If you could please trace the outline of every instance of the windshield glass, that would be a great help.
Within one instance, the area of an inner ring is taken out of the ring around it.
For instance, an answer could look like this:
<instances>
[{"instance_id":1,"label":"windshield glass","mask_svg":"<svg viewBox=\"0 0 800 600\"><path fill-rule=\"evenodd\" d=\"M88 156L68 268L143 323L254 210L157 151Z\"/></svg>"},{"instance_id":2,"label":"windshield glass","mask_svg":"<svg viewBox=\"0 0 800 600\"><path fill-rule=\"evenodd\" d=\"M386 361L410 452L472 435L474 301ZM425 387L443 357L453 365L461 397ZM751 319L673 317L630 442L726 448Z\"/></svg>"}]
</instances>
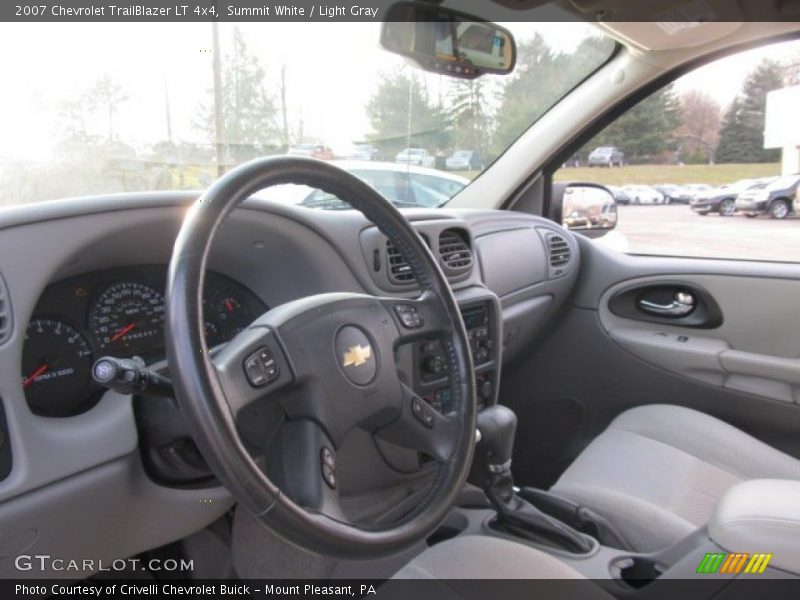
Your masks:
<instances>
[{"instance_id":1,"label":"windshield glass","mask_svg":"<svg viewBox=\"0 0 800 600\"><path fill-rule=\"evenodd\" d=\"M608 59L615 46L589 25L556 23L505 23L517 38L519 52L516 70L509 76L488 75L470 82L427 73L379 47L380 23L166 23L149 25L145 41L140 24L108 23L98 24L0 23L0 51L6 57L1 66L4 92L0 96L0 205L18 204L65 197L160 190L202 190L229 168L256 157L287 153L340 162L400 206L441 206L478 176L548 109ZM307 192L275 199L311 207L335 209L348 205ZM297 52L296 39L306 40L307 51ZM446 161L458 150L459 161Z\"/></svg>"},{"instance_id":2,"label":"windshield glass","mask_svg":"<svg viewBox=\"0 0 800 600\"><path fill-rule=\"evenodd\" d=\"M792 176L781 177L770 183L766 188L770 190L780 190L792 187L800 180L800 175L790 175Z\"/></svg>"}]
</instances>

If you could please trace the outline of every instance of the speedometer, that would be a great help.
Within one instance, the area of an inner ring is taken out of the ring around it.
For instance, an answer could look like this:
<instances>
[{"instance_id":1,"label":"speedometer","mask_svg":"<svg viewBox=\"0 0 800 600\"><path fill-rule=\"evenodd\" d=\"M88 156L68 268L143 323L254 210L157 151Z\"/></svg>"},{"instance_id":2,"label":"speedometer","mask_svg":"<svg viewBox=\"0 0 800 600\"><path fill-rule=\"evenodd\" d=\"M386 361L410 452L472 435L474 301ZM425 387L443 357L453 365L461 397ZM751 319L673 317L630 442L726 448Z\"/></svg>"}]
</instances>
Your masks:
<instances>
[{"instance_id":1,"label":"speedometer","mask_svg":"<svg viewBox=\"0 0 800 600\"><path fill-rule=\"evenodd\" d=\"M129 356L147 353L162 346L165 303L163 295L150 286L136 282L120 282L109 287L101 294L92 310L90 321L91 328L100 346L104 352L120 356Z\"/></svg>"}]
</instances>

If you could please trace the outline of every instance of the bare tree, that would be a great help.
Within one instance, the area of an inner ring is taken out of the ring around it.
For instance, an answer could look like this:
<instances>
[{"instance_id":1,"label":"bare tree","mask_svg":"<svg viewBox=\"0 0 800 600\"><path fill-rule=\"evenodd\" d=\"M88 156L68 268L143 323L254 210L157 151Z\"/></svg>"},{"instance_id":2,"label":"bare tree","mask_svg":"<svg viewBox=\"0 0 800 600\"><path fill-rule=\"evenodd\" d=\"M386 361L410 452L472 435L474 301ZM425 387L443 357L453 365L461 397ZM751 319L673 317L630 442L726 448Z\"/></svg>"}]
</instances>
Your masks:
<instances>
[{"instance_id":1,"label":"bare tree","mask_svg":"<svg viewBox=\"0 0 800 600\"><path fill-rule=\"evenodd\" d=\"M680 99L681 111L681 124L676 132L676 136L681 142L684 156L699 157L713 164L718 143L722 113L721 107L711 96L704 92L696 90L691 90L681 95Z\"/></svg>"},{"instance_id":2,"label":"bare tree","mask_svg":"<svg viewBox=\"0 0 800 600\"><path fill-rule=\"evenodd\" d=\"M130 98L120 85L113 81L110 75L106 74L98 80L93 89L87 94L86 101L89 107L93 110L104 110L107 112L108 124L108 142L113 141L114 135L114 117L120 104Z\"/></svg>"},{"instance_id":3,"label":"bare tree","mask_svg":"<svg viewBox=\"0 0 800 600\"><path fill-rule=\"evenodd\" d=\"M67 138L73 140L83 140L87 137L86 116L86 107L84 102L79 98L74 100L64 100L59 105L59 111L64 129Z\"/></svg>"}]
</instances>

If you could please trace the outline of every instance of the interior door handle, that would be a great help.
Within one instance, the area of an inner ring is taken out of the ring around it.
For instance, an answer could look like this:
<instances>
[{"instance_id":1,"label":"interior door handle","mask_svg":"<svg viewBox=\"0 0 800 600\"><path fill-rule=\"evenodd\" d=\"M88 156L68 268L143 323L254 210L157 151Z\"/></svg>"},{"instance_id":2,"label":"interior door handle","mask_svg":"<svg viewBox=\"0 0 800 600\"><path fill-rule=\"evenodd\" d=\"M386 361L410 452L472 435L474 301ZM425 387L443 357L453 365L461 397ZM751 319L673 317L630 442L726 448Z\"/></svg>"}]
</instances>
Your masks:
<instances>
[{"instance_id":1,"label":"interior door handle","mask_svg":"<svg viewBox=\"0 0 800 600\"><path fill-rule=\"evenodd\" d=\"M638 302L638 308L644 312L654 315L669 317L682 317L686 316L692 312L696 305L695 297L690 293L683 291L675 292L674 300L668 304L663 304L642 298Z\"/></svg>"},{"instance_id":2,"label":"interior door handle","mask_svg":"<svg viewBox=\"0 0 800 600\"><path fill-rule=\"evenodd\" d=\"M607 303L609 310L615 315L624 319L653 323L679 325L686 328L711 329L718 328L723 322L723 316L720 306L709 292L697 284L676 279L655 280L648 278L634 282L623 288L613 292Z\"/></svg>"}]
</instances>

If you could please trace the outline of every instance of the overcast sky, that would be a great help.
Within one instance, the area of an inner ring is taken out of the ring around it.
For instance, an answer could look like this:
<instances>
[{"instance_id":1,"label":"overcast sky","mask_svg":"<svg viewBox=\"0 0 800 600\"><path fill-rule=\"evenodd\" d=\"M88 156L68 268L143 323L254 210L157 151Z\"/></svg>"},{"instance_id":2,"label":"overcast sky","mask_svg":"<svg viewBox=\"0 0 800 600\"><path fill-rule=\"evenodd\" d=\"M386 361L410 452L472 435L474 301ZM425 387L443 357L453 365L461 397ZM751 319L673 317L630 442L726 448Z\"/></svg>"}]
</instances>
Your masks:
<instances>
[{"instance_id":1,"label":"overcast sky","mask_svg":"<svg viewBox=\"0 0 800 600\"><path fill-rule=\"evenodd\" d=\"M120 24L1 23L0 28L0 83L0 156L35 159L48 157L60 134L59 103L82 96L106 72L129 93L130 99L121 105L115 124L120 139L140 147L166 138L165 89L169 92L174 141L203 141L192 122L200 102L207 102L211 79L211 24ZM380 74L409 68L403 59L378 49L379 23L253 23L241 25L246 43L267 68L269 88L276 90L281 66L286 65L290 116L295 123L302 113L306 137L326 142L340 152L370 131L364 108ZM704 68L680 81L680 89L704 88L725 105L739 89L743 76L765 56L775 56L774 48L752 51ZM521 41L540 31L552 47L569 53L590 30L585 25L550 23L516 23L508 25ZM220 24L223 53L229 49L233 24ZM90 124L97 134L105 133L104 120ZM435 89L439 76L427 75L428 85ZM800 41L785 51L800 51Z\"/></svg>"},{"instance_id":2,"label":"overcast sky","mask_svg":"<svg viewBox=\"0 0 800 600\"><path fill-rule=\"evenodd\" d=\"M693 89L703 90L713 96L721 106L726 107L740 90L744 79L760 62L766 58L777 60L794 57L800 60L800 41L791 41L761 47L734 55L714 62L699 68L676 81L679 91Z\"/></svg>"}]
</instances>

